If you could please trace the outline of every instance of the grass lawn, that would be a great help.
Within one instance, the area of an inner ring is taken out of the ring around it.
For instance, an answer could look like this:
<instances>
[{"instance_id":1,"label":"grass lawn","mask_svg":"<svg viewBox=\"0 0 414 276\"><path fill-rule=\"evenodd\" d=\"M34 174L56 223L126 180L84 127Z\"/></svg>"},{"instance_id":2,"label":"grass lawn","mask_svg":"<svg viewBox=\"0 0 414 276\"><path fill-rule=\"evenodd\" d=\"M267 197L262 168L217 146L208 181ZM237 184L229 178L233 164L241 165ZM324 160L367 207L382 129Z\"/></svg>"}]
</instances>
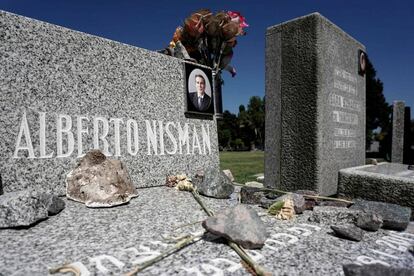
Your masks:
<instances>
[{"instance_id":1,"label":"grass lawn","mask_svg":"<svg viewBox=\"0 0 414 276\"><path fill-rule=\"evenodd\" d=\"M234 177L236 182L243 184L248 181L256 181L256 177L253 175L260 173L264 173L264 151L255 151L253 152L220 152L220 166L222 170L226 169L230 169Z\"/></svg>"}]
</instances>

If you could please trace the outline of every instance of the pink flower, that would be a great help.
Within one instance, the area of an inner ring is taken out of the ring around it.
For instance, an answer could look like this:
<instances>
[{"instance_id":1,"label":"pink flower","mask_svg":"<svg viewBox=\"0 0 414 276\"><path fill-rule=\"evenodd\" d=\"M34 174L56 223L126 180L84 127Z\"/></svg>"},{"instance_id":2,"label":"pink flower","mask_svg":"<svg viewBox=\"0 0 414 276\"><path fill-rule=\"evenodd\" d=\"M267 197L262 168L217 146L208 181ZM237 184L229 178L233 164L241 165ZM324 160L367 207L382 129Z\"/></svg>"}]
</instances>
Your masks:
<instances>
[{"instance_id":1,"label":"pink flower","mask_svg":"<svg viewBox=\"0 0 414 276\"><path fill-rule=\"evenodd\" d=\"M245 18L239 13L241 12L228 11L227 13L230 17L232 22L233 21L239 23L239 26L242 28L250 26L246 23L246 22Z\"/></svg>"}]
</instances>

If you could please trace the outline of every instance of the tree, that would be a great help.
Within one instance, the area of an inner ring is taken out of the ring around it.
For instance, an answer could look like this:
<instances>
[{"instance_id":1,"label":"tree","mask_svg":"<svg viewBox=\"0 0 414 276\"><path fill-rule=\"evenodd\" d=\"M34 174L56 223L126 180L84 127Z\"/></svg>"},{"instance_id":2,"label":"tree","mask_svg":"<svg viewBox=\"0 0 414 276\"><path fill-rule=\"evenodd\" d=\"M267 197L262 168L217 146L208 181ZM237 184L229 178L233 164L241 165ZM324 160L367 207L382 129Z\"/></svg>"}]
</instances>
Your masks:
<instances>
[{"instance_id":1,"label":"tree","mask_svg":"<svg viewBox=\"0 0 414 276\"><path fill-rule=\"evenodd\" d=\"M261 148L263 148L264 144L264 138L265 116L265 110L264 99L262 100L259 96L254 96L250 98L247 110L248 116L250 123L250 127L252 130L255 136L254 143Z\"/></svg>"},{"instance_id":2,"label":"tree","mask_svg":"<svg viewBox=\"0 0 414 276\"><path fill-rule=\"evenodd\" d=\"M369 147L373 139L374 131L378 130L380 131L377 137L381 137L380 141L381 147L380 151L384 154L389 153L390 147L391 119L390 121L391 111L391 106L387 103L383 94L383 83L376 75L376 70L367 55L366 64L366 147Z\"/></svg>"}]
</instances>

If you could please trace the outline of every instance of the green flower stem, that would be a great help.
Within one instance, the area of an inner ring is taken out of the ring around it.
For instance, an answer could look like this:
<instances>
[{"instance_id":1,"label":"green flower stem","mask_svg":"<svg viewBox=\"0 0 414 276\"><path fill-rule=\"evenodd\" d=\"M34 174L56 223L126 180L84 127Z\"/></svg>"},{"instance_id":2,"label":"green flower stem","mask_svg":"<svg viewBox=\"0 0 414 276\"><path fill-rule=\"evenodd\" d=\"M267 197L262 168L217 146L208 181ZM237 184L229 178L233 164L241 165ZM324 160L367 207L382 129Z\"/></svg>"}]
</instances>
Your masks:
<instances>
[{"instance_id":1,"label":"green flower stem","mask_svg":"<svg viewBox=\"0 0 414 276\"><path fill-rule=\"evenodd\" d=\"M350 204L353 204L354 202L348 200L330 197L322 196L303 195L302 195L303 197L308 198L318 199L334 201L342 202ZM281 190L268 188L255 188L261 191L265 191L274 192L282 194L292 194L292 192L289 192ZM247 187L243 184L241 184L235 183L233 181L232 185L236 186Z\"/></svg>"},{"instance_id":2,"label":"green flower stem","mask_svg":"<svg viewBox=\"0 0 414 276\"><path fill-rule=\"evenodd\" d=\"M195 242L203 236L205 232L203 232L203 233L186 237L177 242L174 246L167 250L163 252L159 255L150 260L147 261L138 266L133 270L125 274L125 276L131 276L135 275L150 266L169 256L170 255Z\"/></svg>"}]
</instances>

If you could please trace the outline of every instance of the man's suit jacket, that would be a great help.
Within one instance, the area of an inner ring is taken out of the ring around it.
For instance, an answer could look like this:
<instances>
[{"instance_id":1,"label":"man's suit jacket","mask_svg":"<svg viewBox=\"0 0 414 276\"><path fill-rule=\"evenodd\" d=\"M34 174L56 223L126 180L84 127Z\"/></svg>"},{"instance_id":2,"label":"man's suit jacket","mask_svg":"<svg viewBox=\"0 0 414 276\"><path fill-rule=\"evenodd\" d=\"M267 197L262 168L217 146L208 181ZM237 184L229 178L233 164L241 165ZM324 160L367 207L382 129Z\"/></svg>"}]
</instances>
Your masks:
<instances>
[{"instance_id":1,"label":"man's suit jacket","mask_svg":"<svg viewBox=\"0 0 414 276\"><path fill-rule=\"evenodd\" d=\"M209 107L211 103L211 98L206 94L204 94L204 96L200 106L199 108L198 101L198 97L197 92L194 92L189 94L191 102L196 110L201 111L206 111Z\"/></svg>"}]
</instances>

